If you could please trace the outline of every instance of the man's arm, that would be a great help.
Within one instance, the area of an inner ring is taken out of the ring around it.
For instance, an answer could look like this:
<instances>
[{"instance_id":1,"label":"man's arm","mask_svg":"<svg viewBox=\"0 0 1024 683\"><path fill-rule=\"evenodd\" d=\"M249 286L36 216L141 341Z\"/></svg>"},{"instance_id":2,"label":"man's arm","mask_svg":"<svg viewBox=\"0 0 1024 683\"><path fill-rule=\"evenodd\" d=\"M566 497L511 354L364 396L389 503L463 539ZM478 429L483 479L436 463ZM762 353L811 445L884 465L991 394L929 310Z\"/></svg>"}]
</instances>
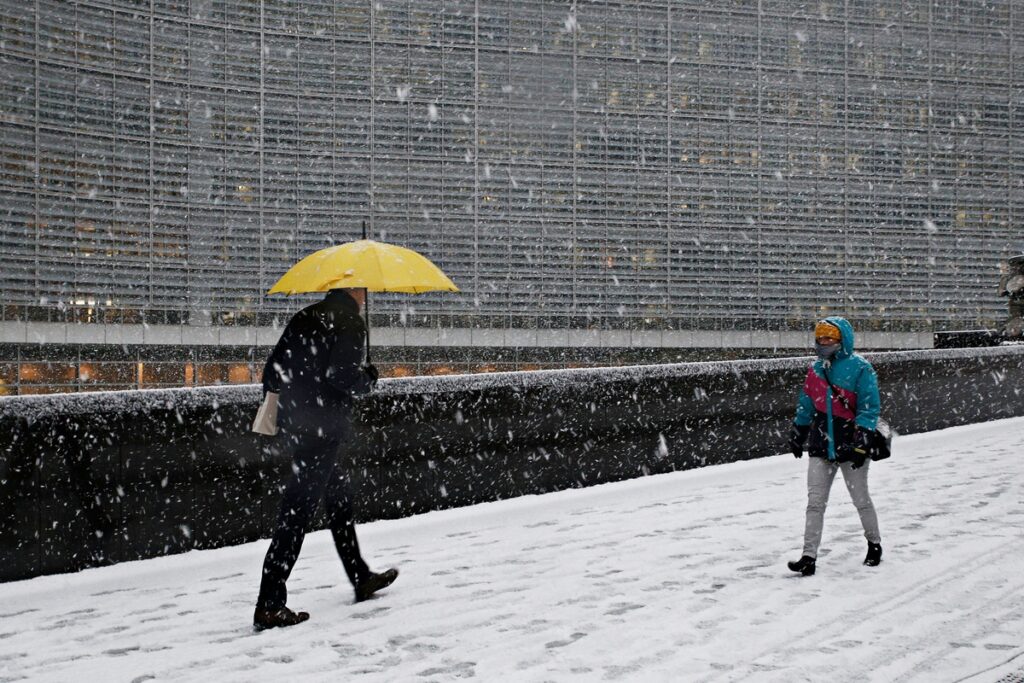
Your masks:
<instances>
[{"instance_id":1,"label":"man's arm","mask_svg":"<svg viewBox=\"0 0 1024 683\"><path fill-rule=\"evenodd\" d=\"M289 380L285 370L285 364L288 353L288 343L289 331L287 327L269 356L263 370L262 381L264 395L269 392L280 393L282 384Z\"/></svg>"},{"instance_id":2,"label":"man's arm","mask_svg":"<svg viewBox=\"0 0 1024 683\"><path fill-rule=\"evenodd\" d=\"M343 394L359 395L367 393L371 390L371 382L369 377L362 367L365 344L365 329L361 325L346 328L339 335L332 347L330 360L327 370L325 379L334 389Z\"/></svg>"}]
</instances>

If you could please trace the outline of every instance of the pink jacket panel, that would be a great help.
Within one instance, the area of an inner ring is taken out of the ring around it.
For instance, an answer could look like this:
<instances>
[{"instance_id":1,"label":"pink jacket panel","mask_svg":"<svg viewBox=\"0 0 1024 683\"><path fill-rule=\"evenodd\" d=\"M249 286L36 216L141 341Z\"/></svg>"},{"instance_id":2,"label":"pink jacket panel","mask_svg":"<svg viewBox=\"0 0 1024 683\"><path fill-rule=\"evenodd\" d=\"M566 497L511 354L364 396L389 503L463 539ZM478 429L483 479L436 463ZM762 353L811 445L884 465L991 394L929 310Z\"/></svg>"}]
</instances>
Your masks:
<instances>
[{"instance_id":1,"label":"pink jacket panel","mask_svg":"<svg viewBox=\"0 0 1024 683\"><path fill-rule=\"evenodd\" d=\"M827 406L826 402L828 383L821 377L815 373L813 367L809 367L803 390L812 400L816 410L823 413L827 413ZM853 391L837 387L840 394L845 397L850 407L849 411L836 396L833 391L832 408L833 416L850 420L856 419L857 395Z\"/></svg>"}]
</instances>

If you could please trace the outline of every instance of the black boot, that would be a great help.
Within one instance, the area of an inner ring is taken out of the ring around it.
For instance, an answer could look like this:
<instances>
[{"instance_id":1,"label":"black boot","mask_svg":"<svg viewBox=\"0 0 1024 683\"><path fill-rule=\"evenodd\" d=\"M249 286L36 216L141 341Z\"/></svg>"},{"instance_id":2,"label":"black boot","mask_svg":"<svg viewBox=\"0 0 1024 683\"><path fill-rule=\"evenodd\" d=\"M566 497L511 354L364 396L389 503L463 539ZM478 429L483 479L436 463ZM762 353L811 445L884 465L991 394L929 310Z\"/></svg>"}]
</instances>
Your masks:
<instances>
[{"instance_id":1,"label":"black boot","mask_svg":"<svg viewBox=\"0 0 1024 683\"><path fill-rule=\"evenodd\" d=\"M882 555L882 546L877 543L873 543L869 542L867 554L864 560L863 564L870 567L878 566L880 564Z\"/></svg>"},{"instance_id":2,"label":"black boot","mask_svg":"<svg viewBox=\"0 0 1024 683\"><path fill-rule=\"evenodd\" d=\"M294 612L288 608L284 607L277 609L262 609L257 607L255 611L253 620L254 628L258 631L279 627L284 627L299 624L309 619L309 613L305 612Z\"/></svg>"},{"instance_id":3,"label":"black boot","mask_svg":"<svg viewBox=\"0 0 1024 683\"><path fill-rule=\"evenodd\" d=\"M371 573L369 577L355 588L356 602L361 602L367 600L376 592L388 586L395 581L398 575L398 570L393 567L381 573Z\"/></svg>"},{"instance_id":4,"label":"black boot","mask_svg":"<svg viewBox=\"0 0 1024 683\"><path fill-rule=\"evenodd\" d=\"M797 561L792 561L788 562L788 568L792 571L797 572L805 576L810 576L815 574L816 566L816 559L805 555Z\"/></svg>"}]
</instances>

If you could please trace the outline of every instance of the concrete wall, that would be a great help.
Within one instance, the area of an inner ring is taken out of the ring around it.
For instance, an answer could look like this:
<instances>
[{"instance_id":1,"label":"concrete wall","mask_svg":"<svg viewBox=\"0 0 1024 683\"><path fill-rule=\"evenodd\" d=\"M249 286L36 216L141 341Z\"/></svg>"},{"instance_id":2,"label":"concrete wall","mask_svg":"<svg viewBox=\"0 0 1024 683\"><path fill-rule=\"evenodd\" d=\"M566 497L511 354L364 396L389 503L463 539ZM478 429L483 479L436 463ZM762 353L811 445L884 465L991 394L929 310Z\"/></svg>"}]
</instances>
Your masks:
<instances>
[{"instance_id":1,"label":"concrete wall","mask_svg":"<svg viewBox=\"0 0 1024 683\"><path fill-rule=\"evenodd\" d=\"M358 495L357 516L365 521L769 455L781 452L807 362L802 358L387 380L359 406L356 444L345 454ZM247 431L259 400L258 386L0 398L0 580L12 580L189 550L241 543L270 535L280 486L290 464L276 440L254 435ZM1024 346L869 354L879 373L885 417L903 434L1024 414Z\"/></svg>"}]
</instances>

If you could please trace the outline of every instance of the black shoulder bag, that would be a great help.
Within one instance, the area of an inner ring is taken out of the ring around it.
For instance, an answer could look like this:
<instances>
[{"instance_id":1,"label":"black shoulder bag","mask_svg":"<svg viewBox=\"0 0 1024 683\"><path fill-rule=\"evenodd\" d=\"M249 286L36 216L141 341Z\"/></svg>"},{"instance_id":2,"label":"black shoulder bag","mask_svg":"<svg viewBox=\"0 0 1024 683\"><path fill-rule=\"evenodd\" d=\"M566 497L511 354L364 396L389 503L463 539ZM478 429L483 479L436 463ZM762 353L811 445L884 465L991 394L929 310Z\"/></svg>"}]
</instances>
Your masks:
<instances>
[{"instance_id":1,"label":"black shoulder bag","mask_svg":"<svg viewBox=\"0 0 1024 683\"><path fill-rule=\"evenodd\" d=\"M869 447L869 455L872 461L884 460L891 456L891 444L894 433L887 421L879 416L876 427L871 433L871 443ZM836 385L832 384L823 366L822 371L826 380L834 395L848 411L855 415L856 411L850 406L849 402Z\"/></svg>"}]
</instances>

